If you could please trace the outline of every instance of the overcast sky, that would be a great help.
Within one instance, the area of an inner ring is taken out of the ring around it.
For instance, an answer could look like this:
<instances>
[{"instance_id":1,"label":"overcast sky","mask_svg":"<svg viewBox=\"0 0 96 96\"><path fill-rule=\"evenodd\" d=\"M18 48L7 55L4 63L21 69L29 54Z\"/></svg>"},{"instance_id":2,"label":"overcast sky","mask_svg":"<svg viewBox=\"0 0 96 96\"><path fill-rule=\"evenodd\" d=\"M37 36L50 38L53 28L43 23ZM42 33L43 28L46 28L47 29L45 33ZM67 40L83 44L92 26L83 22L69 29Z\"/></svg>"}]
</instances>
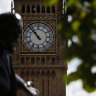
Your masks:
<instances>
[{"instance_id":1,"label":"overcast sky","mask_svg":"<svg viewBox=\"0 0 96 96\"><path fill-rule=\"evenodd\" d=\"M0 0L0 13L7 12L11 11L11 0Z\"/></svg>"},{"instance_id":2,"label":"overcast sky","mask_svg":"<svg viewBox=\"0 0 96 96\"><path fill-rule=\"evenodd\" d=\"M67 89L67 95L65 96L96 96L96 92L95 92L91 94L89 94L82 89L82 83L79 79L78 81L74 82L67 86L66 91ZM11 10L11 0L0 0L0 13L10 12ZM73 61L69 63L68 70L68 74L73 71L76 71L76 68L78 65L79 60L77 59L75 60L71 60Z\"/></svg>"}]
</instances>

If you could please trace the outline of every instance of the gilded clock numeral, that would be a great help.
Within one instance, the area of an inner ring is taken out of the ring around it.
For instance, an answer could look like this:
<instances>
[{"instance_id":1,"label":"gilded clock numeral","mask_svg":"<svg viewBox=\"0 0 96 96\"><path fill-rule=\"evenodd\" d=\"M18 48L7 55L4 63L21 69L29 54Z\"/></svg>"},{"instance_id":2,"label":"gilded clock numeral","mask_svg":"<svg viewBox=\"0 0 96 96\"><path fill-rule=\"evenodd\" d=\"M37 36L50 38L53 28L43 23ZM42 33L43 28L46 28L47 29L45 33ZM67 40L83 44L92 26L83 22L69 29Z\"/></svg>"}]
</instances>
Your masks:
<instances>
[{"instance_id":1,"label":"gilded clock numeral","mask_svg":"<svg viewBox=\"0 0 96 96\"><path fill-rule=\"evenodd\" d=\"M33 43L32 42L29 43L32 47Z\"/></svg>"},{"instance_id":2,"label":"gilded clock numeral","mask_svg":"<svg viewBox=\"0 0 96 96\"><path fill-rule=\"evenodd\" d=\"M44 29L42 28L44 27L39 27L40 30Z\"/></svg>"},{"instance_id":3,"label":"gilded clock numeral","mask_svg":"<svg viewBox=\"0 0 96 96\"><path fill-rule=\"evenodd\" d=\"M47 29L44 28L43 31L46 32L47 32Z\"/></svg>"},{"instance_id":4,"label":"gilded clock numeral","mask_svg":"<svg viewBox=\"0 0 96 96\"><path fill-rule=\"evenodd\" d=\"M50 41L50 39L48 38L46 38L46 41Z\"/></svg>"},{"instance_id":5,"label":"gilded clock numeral","mask_svg":"<svg viewBox=\"0 0 96 96\"><path fill-rule=\"evenodd\" d=\"M30 41L30 38L29 37L25 38L28 40L26 41Z\"/></svg>"},{"instance_id":6,"label":"gilded clock numeral","mask_svg":"<svg viewBox=\"0 0 96 96\"><path fill-rule=\"evenodd\" d=\"M51 35L47 32L46 35L48 37Z\"/></svg>"},{"instance_id":7,"label":"gilded clock numeral","mask_svg":"<svg viewBox=\"0 0 96 96\"><path fill-rule=\"evenodd\" d=\"M29 37L31 35L28 31L27 36Z\"/></svg>"}]
</instances>

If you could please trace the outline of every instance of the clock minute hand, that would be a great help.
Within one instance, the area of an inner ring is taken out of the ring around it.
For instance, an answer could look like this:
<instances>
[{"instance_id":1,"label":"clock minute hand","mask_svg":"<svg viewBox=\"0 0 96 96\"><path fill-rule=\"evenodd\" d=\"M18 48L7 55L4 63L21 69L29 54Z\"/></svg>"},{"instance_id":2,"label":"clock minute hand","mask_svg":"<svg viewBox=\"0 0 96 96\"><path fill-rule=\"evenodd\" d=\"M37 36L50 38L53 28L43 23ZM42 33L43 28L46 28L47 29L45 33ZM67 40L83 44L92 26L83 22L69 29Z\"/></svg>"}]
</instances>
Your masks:
<instances>
[{"instance_id":1,"label":"clock minute hand","mask_svg":"<svg viewBox=\"0 0 96 96\"><path fill-rule=\"evenodd\" d=\"M38 32L36 32L33 30L32 29L33 32L39 40L41 40L40 36L36 33Z\"/></svg>"}]
</instances>

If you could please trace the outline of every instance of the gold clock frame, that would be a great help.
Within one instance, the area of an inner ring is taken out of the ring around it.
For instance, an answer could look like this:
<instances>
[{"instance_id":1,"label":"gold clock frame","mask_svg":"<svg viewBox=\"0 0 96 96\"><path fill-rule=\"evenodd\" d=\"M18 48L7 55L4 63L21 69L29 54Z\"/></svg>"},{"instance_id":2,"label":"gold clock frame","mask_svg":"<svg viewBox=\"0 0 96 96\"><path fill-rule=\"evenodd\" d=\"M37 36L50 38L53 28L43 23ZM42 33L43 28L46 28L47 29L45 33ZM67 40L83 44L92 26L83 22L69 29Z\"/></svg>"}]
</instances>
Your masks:
<instances>
[{"instance_id":1,"label":"gold clock frame","mask_svg":"<svg viewBox=\"0 0 96 96\"><path fill-rule=\"evenodd\" d=\"M30 55L34 53L34 55L39 54L55 54L57 49L57 45L56 38L57 40L56 36L57 32L56 34L56 29L55 28L53 29L50 24L47 23L42 21L35 21L31 22L27 24L26 25L22 33L22 38L23 36L23 35L27 27L32 24L37 23L39 22L44 24L48 26L52 31L54 35L54 38L53 43L48 49L41 52L36 52L38 51L31 50L26 47L23 42L23 37L22 40L22 46L20 52L22 54L26 54L26 53Z\"/></svg>"}]
</instances>

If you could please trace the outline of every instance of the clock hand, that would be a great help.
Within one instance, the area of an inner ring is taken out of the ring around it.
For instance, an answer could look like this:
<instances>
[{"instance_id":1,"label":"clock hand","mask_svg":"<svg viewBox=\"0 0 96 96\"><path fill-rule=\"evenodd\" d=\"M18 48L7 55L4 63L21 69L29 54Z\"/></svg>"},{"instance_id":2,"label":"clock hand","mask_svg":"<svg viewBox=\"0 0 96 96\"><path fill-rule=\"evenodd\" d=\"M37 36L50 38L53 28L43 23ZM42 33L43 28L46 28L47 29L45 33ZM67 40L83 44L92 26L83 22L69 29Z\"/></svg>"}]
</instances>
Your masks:
<instances>
[{"instance_id":1,"label":"clock hand","mask_svg":"<svg viewBox=\"0 0 96 96\"><path fill-rule=\"evenodd\" d=\"M36 33L38 32L36 32L33 30L32 29L33 32L39 40L41 40L40 36Z\"/></svg>"}]
</instances>

